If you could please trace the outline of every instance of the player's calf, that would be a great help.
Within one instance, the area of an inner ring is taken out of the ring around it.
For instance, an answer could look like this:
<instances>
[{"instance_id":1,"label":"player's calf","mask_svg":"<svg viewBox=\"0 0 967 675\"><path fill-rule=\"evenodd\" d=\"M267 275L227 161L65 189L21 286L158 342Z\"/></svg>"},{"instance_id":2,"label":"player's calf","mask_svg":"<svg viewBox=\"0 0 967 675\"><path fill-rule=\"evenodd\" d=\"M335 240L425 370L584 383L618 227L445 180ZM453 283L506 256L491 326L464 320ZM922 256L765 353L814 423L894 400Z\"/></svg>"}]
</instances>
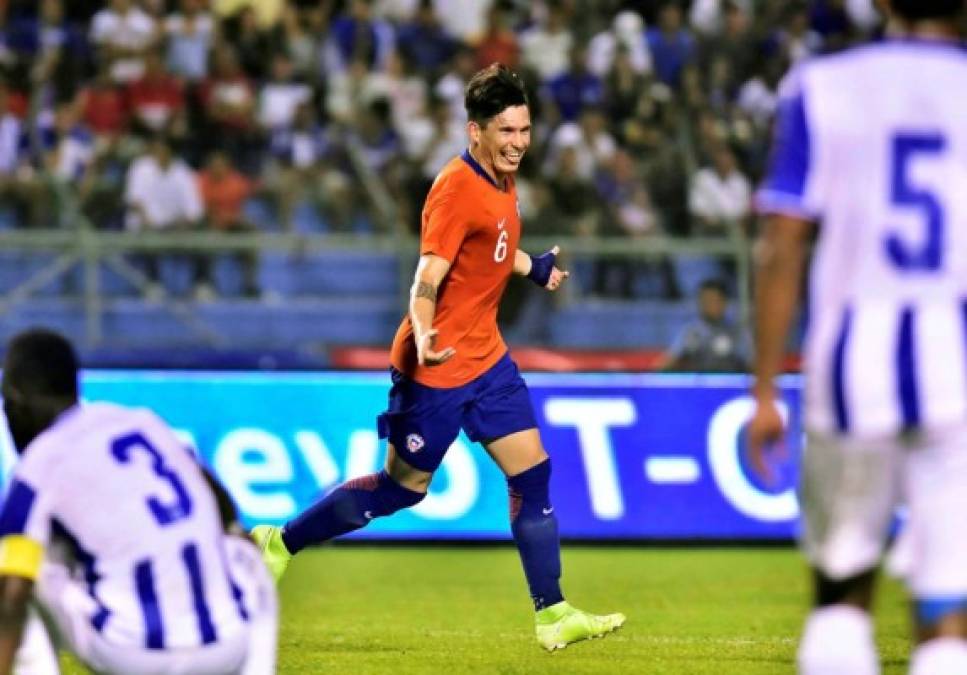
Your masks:
<instances>
[{"instance_id":1,"label":"player's calf","mask_svg":"<svg viewBox=\"0 0 967 675\"><path fill-rule=\"evenodd\" d=\"M326 496L283 527L281 535L287 549L293 555L309 545L321 543L363 527L375 518L389 515L402 509L416 505L427 495L423 492L411 490L398 483L385 471L350 480L337 487Z\"/></svg>"},{"instance_id":2,"label":"player's calf","mask_svg":"<svg viewBox=\"0 0 967 675\"><path fill-rule=\"evenodd\" d=\"M511 527L519 552L534 605L538 611L562 601L563 597L559 583L561 574L560 547L557 521L549 497L549 483L551 472L550 458L519 474L508 478Z\"/></svg>"}]
</instances>

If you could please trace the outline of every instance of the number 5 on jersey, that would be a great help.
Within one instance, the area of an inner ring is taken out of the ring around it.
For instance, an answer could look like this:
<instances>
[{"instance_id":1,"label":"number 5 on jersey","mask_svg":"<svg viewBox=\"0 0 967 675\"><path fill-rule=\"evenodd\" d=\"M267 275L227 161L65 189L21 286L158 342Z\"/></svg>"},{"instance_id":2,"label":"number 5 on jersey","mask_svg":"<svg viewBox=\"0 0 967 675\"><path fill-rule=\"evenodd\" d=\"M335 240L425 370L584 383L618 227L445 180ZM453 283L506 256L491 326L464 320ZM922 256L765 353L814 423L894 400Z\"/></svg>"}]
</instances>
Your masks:
<instances>
[{"instance_id":1,"label":"number 5 on jersey","mask_svg":"<svg viewBox=\"0 0 967 675\"><path fill-rule=\"evenodd\" d=\"M896 135L892 141L891 178L891 205L918 210L922 215L927 230L922 245L917 246L903 240L895 232L888 235L885 241L887 256L896 267L907 272L934 272L939 270L943 263L945 232L945 216L940 198L934 191L914 186L911 181L912 165L916 158L938 158L947 148L946 138L936 133L906 133Z\"/></svg>"}]
</instances>

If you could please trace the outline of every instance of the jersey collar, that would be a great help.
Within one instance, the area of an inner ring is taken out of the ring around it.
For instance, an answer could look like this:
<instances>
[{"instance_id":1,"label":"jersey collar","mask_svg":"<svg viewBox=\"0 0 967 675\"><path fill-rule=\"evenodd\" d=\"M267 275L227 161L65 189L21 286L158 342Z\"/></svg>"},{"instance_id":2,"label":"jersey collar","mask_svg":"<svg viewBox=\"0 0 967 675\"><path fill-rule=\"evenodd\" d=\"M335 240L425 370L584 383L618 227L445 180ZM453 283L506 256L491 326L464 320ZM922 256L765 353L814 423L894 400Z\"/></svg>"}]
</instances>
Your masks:
<instances>
[{"instance_id":1,"label":"jersey collar","mask_svg":"<svg viewBox=\"0 0 967 675\"><path fill-rule=\"evenodd\" d=\"M486 171L475 159L471 154L468 147L461 155L461 159L468 164L475 173L483 178L491 185L502 192L506 190L497 184L491 176Z\"/></svg>"}]
</instances>

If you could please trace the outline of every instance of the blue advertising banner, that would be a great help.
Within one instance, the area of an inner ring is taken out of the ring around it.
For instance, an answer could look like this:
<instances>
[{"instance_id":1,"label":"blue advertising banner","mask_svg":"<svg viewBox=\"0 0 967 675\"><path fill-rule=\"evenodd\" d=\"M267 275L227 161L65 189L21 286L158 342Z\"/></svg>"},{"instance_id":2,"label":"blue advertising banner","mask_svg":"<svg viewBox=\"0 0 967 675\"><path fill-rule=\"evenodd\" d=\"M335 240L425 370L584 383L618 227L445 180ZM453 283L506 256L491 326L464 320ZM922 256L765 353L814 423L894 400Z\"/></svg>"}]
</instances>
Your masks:
<instances>
[{"instance_id":1,"label":"blue advertising banner","mask_svg":"<svg viewBox=\"0 0 967 675\"><path fill-rule=\"evenodd\" d=\"M544 443L553 460L552 496L564 538L785 539L792 537L799 511L794 489L801 444L799 378L783 381L784 411L789 421L789 437L777 464L778 484L765 486L755 479L744 460L743 427L753 410L746 379L739 376L584 374L531 374L527 376ZM285 522L339 482L380 469L385 448L376 436L375 418L385 407L390 378L384 373L210 373L127 371L89 371L82 377L85 398L151 408L165 418L232 492L247 525ZM453 445L433 481L428 498L415 508L375 522L352 537L362 538L509 539L506 481L482 448L461 436ZM3 433L4 474L15 459Z\"/></svg>"}]
</instances>

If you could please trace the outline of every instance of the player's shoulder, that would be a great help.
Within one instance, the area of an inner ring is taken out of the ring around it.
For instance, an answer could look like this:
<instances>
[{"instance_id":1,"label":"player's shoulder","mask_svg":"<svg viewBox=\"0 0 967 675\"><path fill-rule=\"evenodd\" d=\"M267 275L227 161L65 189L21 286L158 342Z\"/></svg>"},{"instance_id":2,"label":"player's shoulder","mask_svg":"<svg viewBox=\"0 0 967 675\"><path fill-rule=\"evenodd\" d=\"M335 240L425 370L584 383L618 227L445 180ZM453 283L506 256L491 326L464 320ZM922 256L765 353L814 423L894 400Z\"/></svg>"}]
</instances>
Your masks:
<instances>
[{"instance_id":1,"label":"player's shoulder","mask_svg":"<svg viewBox=\"0 0 967 675\"><path fill-rule=\"evenodd\" d=\"M462 156L455 156L441 169L434 182L433 188L436 190L446 190L468 186L472 181L475 175L472 169Z\"/></svg>"},{"instance_id":2,"label":"player's shoulder","mask_svg":"<svg viewBox=\"0 0 967 675\"><path fill-rule=\"evenodd\" d=\"M889 78L909 69L922 67L924 63L941 64L945 67L962 68L967 69L967 49L958 42L932 40L885 39L856 45L836 53L818 55L806 59L791 70L787 78L787 82L800 85L806 79L828 76L863 77L865 82L879 75Z\"/></svg>"},{"instance_id":3,"label":"player's shoulder","mask_svg":"<svg viewBox=\"0 0 967 675\"><path fill-rule=\"evenodd\" d=\"M426 199L428 203L446 202L458 205L465 202L468 197L471 197L480 189L473 170L461 156L457 156L447 163L437 176ZM452 199L458 195L461 199Z\"/></svg>"}]
</instances>

